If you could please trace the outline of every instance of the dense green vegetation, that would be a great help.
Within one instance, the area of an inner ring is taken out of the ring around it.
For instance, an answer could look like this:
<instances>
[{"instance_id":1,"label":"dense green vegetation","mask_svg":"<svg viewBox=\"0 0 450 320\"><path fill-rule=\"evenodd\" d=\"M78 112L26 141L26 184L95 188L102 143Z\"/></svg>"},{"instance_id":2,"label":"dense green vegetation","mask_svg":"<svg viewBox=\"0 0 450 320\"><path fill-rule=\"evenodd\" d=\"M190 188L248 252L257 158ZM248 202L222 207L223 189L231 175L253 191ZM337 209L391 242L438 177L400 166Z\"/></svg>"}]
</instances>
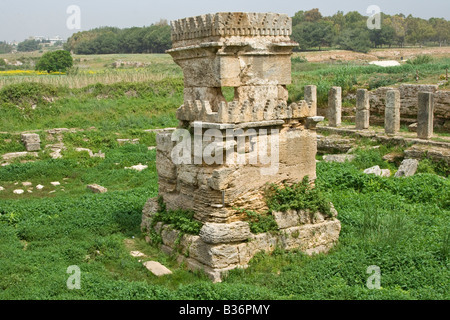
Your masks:
<instances>
[{"instance_id":1,"label":"dense green vegetation","mask_svg":"<svg viewBox=\"0 0 450 320\"><path fill-rule=\"evenodd\" d=\"M171 47L170 27L164 19L158 23L150 26L141 28L137 27L122 29L110 27L104 27L76 33L70 37L64 47L67 51L72 51L77 54L100 54L123 53L163 53Z\"/></svg>"},{"instance_id":2,"label":"dense green vegetation","mask_svg":"<svg viewBox=\"0 0 450 320\"><path fill-rule=\"evenodd\" d=\"M58 71L59 72L65 72L73 66L73 59L69 51L62 50L53 51L47 52L41 57L36 65L36 70L42 71L46 71L49 73Z\"/></svg>"},{"instance_id":3,"label":"dense green vegetation","mask_svg":"<svg viewBox=\"0 0 450 320\"><path fill-rule=\"evenodd\" d=\"M30 52L39 50L41 48L40 43L38 40L30 39L28 39L21 42L17 45L17 51L22 52Z\"/></svg>"},{"instance_id":4,"label":"dense green vegetation","mask_svg":"<svg viewBox=\"0 0 450 320\"><path fill-rule=\"evenodd\" d=\"M382 47L383 45L402 47L406 44L413 45L430 43L436 45L446 45L450 40L450 22L442 18L431 18L427 20L401 14L391 15L381 14L381 29L368 30L367 25L368 17L361 14L356 11L352 11L345 14L341 11L331 16L322 16L318 9L314 9L307 11L298 11L293 18L293 30L292 39L300 44L299 49L304 50L316 49L320 50L324 47L338 47L342 49L367 53L370 48ZM104 27L76 33L69 38L65 48L77 54L143 53L161 53L171 47L170 28L164 19L158 23L149 27L120 29L112 27Z\"/></svg>"},{"instance_id":5,"label":"dense green vegetation","mask_svg":"<svg viewBox=\"0 0 450 320\"><path fill-rule=\"evenodd\" d=\"M0 54L10 53L13 49L13 47L5 42L0 41Z\"/></svg>"},{"instance_id":6,"label":"dense green vegetation","mask_svg":"<svg viewBox=\"0 0 450 320\"><path fill-rule=\"evenodd\" d=\"M155 133L143 130L176 126L175 110L183 103L183 80L179 69L173 63L165 65L154 63L148 67L150 73L163 74L163 79L139 82L100 83L77 87L42 83L20 83L0 88L0 153L25 151L19 133L26 130L37 130L42 140L38 161L21 163L32 158L19 159L0 169L0 185L6 189L0 192L0 299L449 299L450 215L450 187L448 166L427 160L421 161L417 175L406 178L387 178L363 174L363 170L374 165L390 169L393 174L399 165L383 161L383 155L401 147L387 146L371 149L372 141L361 141L354 161L342 164L318 162L316 189L310 189L305 183L276 189L269 201L272 209L311 206L321 208L331 200L339 214L342 230L338 245L327 254L308 256L298 251L284 252L277 250L272 254L259 254L253 258L248 269L232 271L222 284L213 284L203 274L190 272L172 257L147 244L139 229L143 206L149 198L157 196L158 190L154 151L147 148L155 145ZM289 86L290 101L303 98L303 85L318 84L319 105L324 105L329 86L341 85L345 93L353 92L359 87L371 87L413 80L417 69L422 78L437 79L450 63L449 59L418 58L400 67L385 68L342 63L305 63L305 59L298 55L293 58L293 84ZM182 211L167 212L162 205L159 220L173 224L184 232L196 234L200 227L190 212ZM138 260L130 255L130 250L140 250L150 259L160 261L175 273L159 279L146 270ZM276 224L272 216L246 211L252 233L276 231ZM63 159L50 159L48 146L58 141L46 131L53 128L78 128L73 132L62 133L63 141L67 149L62 151ZM381 290L371 290L366 287L367 267L377 265L381 270ZM81 290L67 290L66 283L68 278L67 267L77 264L81 270ZM25 181L45 185L44 189L18 195L11 193ZM77 146L106 153L105 159L89 157L88 153L74 151ZM92 194L85 186L94 182L108 188L107 194ZM118 138L139 139L139 144L119 145ZM125 168L140 163L148 165L148 169L139 172ZM104 57L93 57L99 65L105 64ZM62 186L50 187L51 181L60 181Z\"/></svg>"},{"instance_id":7,"label":"dense green vegetation","mask_svg":"<svg viewBox=\"0 0 450 320\"><path fill-rule=\"evenodd\" d=\"M361 52L368 52L370 48L382 47L383 45L390 46L398 46L402 47L406 44L414 45L419 44L432 43L440 45L447 44L450 40L450 22L442 18L430 18L429 20L413 17L412 15L406 16L402 14L388 15L381 13L380 20L380 29L369 29L367 26L368 17L362 15L356 11L352 11L345 14L341 11L331 16L325 17L320 13L318 9L314 9L307 11L300 11L295 14L293 18L293 28L292 39L299 43L302 50L308 50L316 48L320 50L324 47L333 47L337 46L343 49Z\"/></svg>"},{"instance_id":8,"label":"dense green vegetation","mask_svg":"<svg viewBox=\"0 0 450 320\"><path fill-rule=\"evenodd\" d=\"M257 254L247 270L233 270L223 283L213 284L202 275L189 272L169 257L146 245L139 231L142 207L147 199L157 194L157 180L154 167L139 173L132 173L141 183L137 186L121 186L106 194L94 195L86 192L82 195L57 193L54 198L27 200L0 200L0 299L449 299L449 243L450 186L447 180L432 174L419 174L405 179L383 178L365 174L352 163L339 164L319 162L317 169L317 187L333 201L342 223L342 230L339 243L330 253L309 257L298 251L284 252L277 250L271 255ZM66 160L19 164L0 169L2 180L18 179L44 175L50 179L57 179L81 168ZM122 179L121 169L113 169L113 162L140 154L143 149L140 145L118 148L113 155L89 168L91 174L97 173L96 181L107 182L111 176ZM174 271L173 275L160 278L153 276L130 253L125 240L133 239L136 248L167 265ZM68 290L66 268L71 265L79 265L81 272L81 290ZM381 268L381 290L369 290L366 286L368 275L366 271L371 264ZM370 166L369 158L365 160L364 166ZM114 178L106 185L113 186Z\"/></svg>"}]
</instances>

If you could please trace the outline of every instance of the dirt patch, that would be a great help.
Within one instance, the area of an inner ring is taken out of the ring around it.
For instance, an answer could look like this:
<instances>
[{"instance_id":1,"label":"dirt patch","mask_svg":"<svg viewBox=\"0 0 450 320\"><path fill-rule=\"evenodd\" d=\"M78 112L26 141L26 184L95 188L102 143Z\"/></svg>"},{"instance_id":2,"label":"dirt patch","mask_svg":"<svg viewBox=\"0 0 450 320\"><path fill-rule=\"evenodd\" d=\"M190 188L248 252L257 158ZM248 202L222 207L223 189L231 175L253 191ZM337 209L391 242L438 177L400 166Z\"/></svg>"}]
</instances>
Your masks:
<instances>
[{"instance_id":1,"label":"dirt patch","mask_svg":"<svg viewBox=\"0 0 450 320\"><path fill-rule=\"evenodd\" d=\"M372 50L367 54L343 50L321 51L317 51L296 53L296 55L304 56L310 62L321 62L344 61L353 61L357 60L364 61L391 60L399 60L403 57L404 60L410 59L416 56L426 54L435 57L446 57L450 56L450 47L442 47L422 48L416 47L418 48L394 48L378 49Z\"/></svg>"}]
</instances>

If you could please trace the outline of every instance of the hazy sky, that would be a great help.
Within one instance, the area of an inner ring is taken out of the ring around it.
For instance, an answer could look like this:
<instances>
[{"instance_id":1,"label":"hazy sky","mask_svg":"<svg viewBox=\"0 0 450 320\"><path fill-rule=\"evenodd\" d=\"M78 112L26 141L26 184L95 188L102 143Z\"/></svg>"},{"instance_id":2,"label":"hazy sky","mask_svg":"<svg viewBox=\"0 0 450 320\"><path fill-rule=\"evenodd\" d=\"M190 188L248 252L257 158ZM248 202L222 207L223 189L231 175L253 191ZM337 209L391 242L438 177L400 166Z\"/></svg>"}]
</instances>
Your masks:
<instances>
[{"instance_id":1,"label":"hazy sky","mask_svg":"<svg viewBox=\"0 0 450 320\"><path fill-rule=\"evenodd\" d=\"M0 41L20 41L31 36L53 36L58 35L64 38L68 37L75 31L67 29L66 22L70 15L65 12L70 5L78 5L81 10L81 30L88 30L95 27L106 26L128 27L149 25L163 18L170 21L176 19L208 13L228 11L261 12L270 12L285 13L291 16L297 11L318 8L322 14L327 16L335 13L339 10L345 13L349 11L357 11L367 16L366 10L371 5L376 5L380 7L382 12L389 14L403 13L427 19L431 17L443 17L450 21L450 0L444 0L346 0L316 0L312 1L262 0L225 0L221 1L203 0L68 0L0 0Z\"/></svg>"}]
</instances>

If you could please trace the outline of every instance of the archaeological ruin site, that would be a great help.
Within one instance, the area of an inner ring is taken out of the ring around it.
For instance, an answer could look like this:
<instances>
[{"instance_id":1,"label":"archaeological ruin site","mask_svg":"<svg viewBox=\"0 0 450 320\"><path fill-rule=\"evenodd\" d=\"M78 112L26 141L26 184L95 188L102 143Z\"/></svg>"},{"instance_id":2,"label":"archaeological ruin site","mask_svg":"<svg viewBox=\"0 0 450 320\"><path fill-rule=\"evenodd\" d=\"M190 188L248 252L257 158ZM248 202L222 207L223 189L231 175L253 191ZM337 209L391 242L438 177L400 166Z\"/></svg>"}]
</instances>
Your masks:
<instances>
[{"instance_id":1,"label":"archaeological ruin site","mask_svg":"<svg viewBox=\"0 0 450 320\"><path fill-rule=\"evenodd\" d=\"M151 198L143 210L142 229L146 234L157 233L162 239L161 250L178 256L192 270L202 269L214 281L220 281L223 274L234 268L245 268L252 257L259 251L271 252L277 247L285 250L299 249L309 254L328 251L338 240L341 226L334 208L332 215L316 212L290 210L273 214L280 232L252 234L242 210L262 212L268 208L264 200L264 191L268 184L280 185L300 182L307 175L312 186L316 177L316 160L317 144L316 125L325 118L317 116L316 86L305 87L305 99L288 105L287 85L291 83L291 50L298 45L289 38L292 28L291 18L286 15L270 13L218 13L172 21L172 34L173 48L168 52L182 69L184 76L184 104L176 111L180 126L175 130L163 130L158 133L156 163L159 180L159 196L168 210L193 210L195 219L203 224L199 236L185 234L169 225L153 221L153 216L160 210L158 198ZM221 90L225 87L233 87L234 99L227 102ZM181 138L190 154L179 154ZM211 155L215 161L207 161L205 154ZM211 144L215 146L213 152L206 150ZM368 121L368 111L361 116ZM181 156L185 161L173 161Z\"/></svg>"}]
</instances>

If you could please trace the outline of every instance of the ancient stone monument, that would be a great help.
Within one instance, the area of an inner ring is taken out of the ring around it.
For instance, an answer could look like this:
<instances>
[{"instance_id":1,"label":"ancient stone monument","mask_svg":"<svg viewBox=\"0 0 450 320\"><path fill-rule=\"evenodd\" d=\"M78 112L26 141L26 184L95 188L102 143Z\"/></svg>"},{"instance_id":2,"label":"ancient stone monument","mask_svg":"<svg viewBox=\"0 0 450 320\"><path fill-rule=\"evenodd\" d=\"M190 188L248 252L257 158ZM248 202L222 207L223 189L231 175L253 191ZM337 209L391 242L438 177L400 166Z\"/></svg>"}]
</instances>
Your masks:
<instances>
[{"instance_id":1,"label":"ancient stone monument","mask_svg":"<svg viewBox=\"0 0 450 320\"><path fill-rule=\"evenodd\" d=\"M216 13L172 21L172 36L173 48L168 52L184 72L184 104L177 110L178 128L159 132L156 137L157 147L156 163L159 181L159 197L168 211L178 209L193 210L194 218L203 225L198 235L185 234L173 227L155 219L155 214L160 208L157 198L149 199L143 210L142 231L149 235L158 234L162 251L176 254L190 269L202 269L215 281L220 281L222 273L237 267L246 267L254 254L260 251L270 252L276 248L287 249L298 248L308 253L328 251L338 239L340 226L335 209L331 215L315 212L293 210L273 213L280 232L252 234L245 211L267 212L264 191L269 184L297 183L307 175L312 185L316 177L316 124L324 119L316 116L316 86L305 87L305 99L288 105L288 92L285 86L291 83L291 52L298 44L290 40L292 21L287 15L271 13ZM223 93L223 87L233 87L234 98L227 101Z\"/></svg>"},{"instance_id":2,"label":"ancient stone monument","mask_svg":"<svg viewBox=\"0 0 450 320\"><path fill-rule=\"evenodd\" d=\"M397 90L389 90L386 94L385 120L385 132L388 134L393 134L397 133L400 129L400 92Z\"/></svg>"},{"instance_id":3,"label":"ancient stone monument","mask_svg":"<svg viewBox=\"0 0 450 320\"><path fill-rule=\"evenodd\" d=\"M417 134L418 138L423 139L428 139L432 137L433 133L433 120L434 108L433 93L425 92L419 92L418 97L418 105L417 128Z\"/></svg>"},{"instance_id":4,"label":"ancient stone monument","mask_svg":"<svg viewBox=\"0 0 450 320\"><path fill-rule=\"evenodd\" d=\"M356 129L359 130L369 129L370 108L369 95L367 89L359 89L357 90L356 101L356 113L355 117Z\"/></svg>"},{"instance_id":5,"label":"ancient stone monument","mask_svg":"<svg viewBox=\"0 0 450 320\"><path fill-rule=\"evenodd\" d=\"M333 127L337 127L341 125L342 100L342 88L340 87L335 86L330 89L328 96L328 114L329 126Z\"/></svg>"}]
</instances>

